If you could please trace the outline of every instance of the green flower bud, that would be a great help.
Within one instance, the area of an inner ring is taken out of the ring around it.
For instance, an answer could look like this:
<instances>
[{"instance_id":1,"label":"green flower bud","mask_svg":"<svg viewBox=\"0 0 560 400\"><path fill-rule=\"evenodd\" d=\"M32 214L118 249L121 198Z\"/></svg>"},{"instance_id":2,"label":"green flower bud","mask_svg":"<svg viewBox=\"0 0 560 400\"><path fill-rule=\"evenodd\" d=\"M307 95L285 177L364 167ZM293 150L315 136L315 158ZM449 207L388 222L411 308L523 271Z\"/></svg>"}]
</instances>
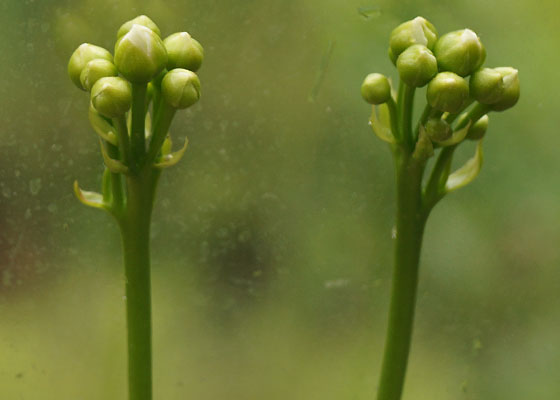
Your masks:
<instances>
[{"instance_id":1,"label":"green flower bud","mask_svg":"<svg viewBox=\"0 0 560 400\"><path fill-rule=\"evenodd\" d=\"M474 141L482 139L487 131L489 119L488 115L485 115L476 122L469 127L466 138Z\"/></svg>"},{"instance_id":2,"label":"green flower bud","mask_svg":"<svg viewBox=\"0 0 560 400\"><path fill-rule=\"evenodd\" d=\"M465 29L448 33L439 38L434 47L434 53L437 59L440 71L451 71L463 77L469 75L481 67L486 57L486 53L485 49L476 33L469 29Z\"/></svg>"},{"instance_id":3,"label":"green flower bud","mask_svg":"<svg viewBox=\"0 0 560 400\"><path fill-rule=\"evenodd\" d=\"M200 82L197 76L194 72L184 69L178 69L180 68L172 70L166 74L162 81L162 95L166 102L174 108L179 109L187 108L197 102L200 97Z\"/></svg>"},{"instance_id":4,"label":"green flower bud","mask_svg":"<svg viewBox=\"0 0 560 400\"><path fill-rule=\"evenodd\" d=\"M420 44L432 50L434 45L437 40L437 32L434 26L428 21L422 17L417 17L412 20L402 23L392 31L390 38L389 56L395 65L400 54L413 45Z\"/></svg>"},{"instance_id":5,"label":"green flower bud","mask_svg":"<svg viewBox=\"0 0 560 400\"><path fill-rule=\"evenodd\" d=\"M122 116L130 109L132 101L132 96L130 84L125 79L118 77L105 77L98 80L93 86L91 92L91 102L94 108L101 114L106 117L111 118Z\"/></svg>"},{"instance_id":6,"label":"green flower bud","mask_svg":"<svg viewBox=\"0 0 560 400\"><path fill-rule=\"evenodd\" d=\"M370 73L365 79L362 84L361 88L361 92L362 96L366 102L376 105L386 103L391 97L391 88L388 79L384 75L377 73Z\"/></svg>"},{"instance_id":7,"label":"green flower bud","mask_svg":"<svg viewBox=\"0 0 560 400\"><path fill-rule=\"evenodd\" d=\"M493 111L503 111L514 106L517 102L520 96L520 87L518 75L518 70L510 67L501 67L493 69L501 74L504 87L502 95L499 100L491 105L490 106Z\"/></svg>"},{"instance_id":8,"label":"green flower bud","mask_svg":"<svg viewBox=\"0 0 560 400\"><path fill-rule=\"evenodd\" d=\"M414 45L409 47L401 53L397 60L397 69L402 80L411 87L421 87L427 84L437 73L437 62L432 52L425 45Z\"/></svg>"},{"instance_id":9,"label":"green flower bud","mask_svg":"<svg viewBox=\"0 0 560 400\"><path fill-rule=\"evenodd\" d=\"M500 100L503 95L504 89L504 84L501 73L493 69L487 68L483 68L472 75L470 79L470 92L473 98L483 104L493 104Z\"/></svg>"},{"instance_id":10,"label":"green flower bud","mask_svg":"<svg viewBox=\"0 0 560 400\"><path fill-rule=\"evenodd\" d=\"M100 78L112 76L117 76L118 72L114 64L110 61L103 59L96 59L87 63L80 76L80 81L82 86L85 90L90 91L93 86Z\"/></svg>"},{"instance_id":11,"label":"green flower bud","mask_svg":"<svg viewBox=\"0 0 560 400\"><path fill-rule=\"evenodd\" d=\"M147 83L161 71L167 65L167 52L160 37L151 30L141 25L134 24L128 33L127 33L118 40L115 46L115 64L119 72L128 80L135 83Z\"/></svg>"},{"instance_id":12,"label":"green flower bud","mask_svg":"<svg viewBox=\"0 0 560 400\"><path fill-rule=\"evenodd\" d=\"M425 125L425 130L429 138L434 142L442 142L450 138L452 134L452 129L448 122L439 118L429 118Z\"/></svg>"},{"instance_id":13,"label":"green flower bud","mask_svg":"<svg viewBox=\"0 0 560 400\"><path fill-rule=\"evenodd\" d=\"M161 32L157 25L148 17L144 15L141 15L133 19L124 23L119 29L117 33L117 40L129 32L134 24L140 25L146 27L151 30L161 38Z\"/></svg>"},{"instance_id":14,"label":"green flower bud","mask_svg":"<svg viewBox=\"0 0 560 400\"><path fill-rule=\"evenodd\" d=\"M469 87L467 81L463 78L456 74L451 72L440 72L429 82L426 94L428 103L437 110L454 114L459 112L469 97Z\"/></svg>"},{"instance_id":15,"label":"green flower bud","mask_svg":"<svg viewBox=\"0 0 560 400\"><path fill-rule=\"evenodd\" d=\"M86 43L82 43L74 52L70 58L68 65L68 74L73 83L80 89L85 90L85 89L82 85L80 78L82 71L89 62L96 59L102 59L112 61L113 58L110 52L101 47Z\"/></svg>"},{"instance_id":16,"label":"green flower bud","mask_svg":"<svg viewBox=\"0 0 560 400\"><path fill-rule=\"evenodd\" d=\"M168 54L167 70L168 69L182 68L196 72L201 66L204 56L204 50L200 43L194 39L186 32L177 32L164 39L164 44Z\"/></svg>"}]
</instances>

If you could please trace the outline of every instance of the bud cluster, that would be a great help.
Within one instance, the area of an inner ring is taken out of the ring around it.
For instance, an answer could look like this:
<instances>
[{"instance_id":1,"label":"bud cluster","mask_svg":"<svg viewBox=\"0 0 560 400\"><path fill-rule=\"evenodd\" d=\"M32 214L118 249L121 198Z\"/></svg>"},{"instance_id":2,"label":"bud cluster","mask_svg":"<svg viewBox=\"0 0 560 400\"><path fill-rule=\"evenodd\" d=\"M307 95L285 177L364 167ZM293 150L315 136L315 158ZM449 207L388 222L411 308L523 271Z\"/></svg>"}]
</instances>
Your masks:
<instances>
[{"instance_id":1,"label":"bud cluster","mask_svg":"<svg viewBox=\"0 0 560 400\"><path fill-rule=\"evenodd\" d=\"M122 116L130 109L132 100L131 88L132 84L145 84L152 83L162 90L162 98L167 101L169 106L177 108L185 108L197 102L200 96L200 83L195 73L201 66L204 56L203 46L186 32L177 32L162 40L160 30L154 22L146 16L143 15L125 23L119 28L113 56L109 51L101 47L86 43L79 46L71 56L68 66L68 73L73 83L79 88L90 93L92 105L99 113L108 118Z\"/></svg>"},{"instance_id":2,"label":"bud cluster","mask_svg":"<svg viewBox=\"0 0 560 400\"><path fill-rule=\"evenodd\" d=\"M482 138L488 124L488 118L485 114L491 111L502 111L514 106L519 99L520 89L517 69L509 67L484 68L483 64L486 58L486 51L479 36L470 29L457 30L440 36L433 24L421 16L398 25L392 32L389 41L389 57L396 67L403 88L409 88L401 93L413 93L414 89L426 86L426 110L419 124L434 144L454 143L457 137L478 140ZM399 90L399 99L393 99L391 95L392 90L388 79L381 74L371 73L364 79L361 89L362 96L369 104L376 105L387 103L397 104L403 100ZM460 128L465 130L459 134L453 131L452 122L473 103L471 110L476 110ZM404 132L393 132L395 138L406 136ZM419 140L417 129L411 141ZM402 126L400 121L392 126Z\"/></svg>"}]
</instances>

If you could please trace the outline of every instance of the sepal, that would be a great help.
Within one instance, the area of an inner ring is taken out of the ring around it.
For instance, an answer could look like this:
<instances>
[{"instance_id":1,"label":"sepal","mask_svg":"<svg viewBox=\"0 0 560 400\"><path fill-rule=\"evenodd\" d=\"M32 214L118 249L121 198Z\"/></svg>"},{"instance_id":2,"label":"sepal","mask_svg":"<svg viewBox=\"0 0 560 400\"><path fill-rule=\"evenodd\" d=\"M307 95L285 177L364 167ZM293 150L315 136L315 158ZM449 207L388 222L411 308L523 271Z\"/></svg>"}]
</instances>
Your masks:
<instances>
[{"instance_id":1,"label":"sepal","mask_svg":"<svg viewBox=\"0 0 560 400\"><path fill-rule=\"evenodd\" d=\"M185 138L185 142L183 146L180 150L168 154L164 154L160 159L159 162L153 164L154 168L162 169L170 167L178 163L182 158L187 148L188 144L188 140L189 139Z\"/></svg>"},{"instance_id":2,"label":"sepal","mask_svg":"<svg viewBox=\"0 0 560 400\"><path fill-rule=\"evenodd\" d=\"M437 142L439 146L445 147L457 144L464 140L466 136L471 125L472 121L469 121L467 125L463 128L457 131L454 131L451 137L445 141Z\"/></svg>"},{"instance_id":3,"label":"sepal","mask_svg":"<svg viewBox=\"0 0 560 400\"><path fill-rule=\"evenodd\" d=\"M387 104L382 104L378 106L372 105L372 111L370 119L369 124L376 135L382 140L390 144L395 144L396 142L395 138L391 130L390 117L390 113Z\"/></svg>"},{"instance_id":4,"label":"sepal","mask_svg":"<svg viewBox=\"0 0 560 400\"><path fill-rule=\"evenodd\" d=\"M101 152L102 154L105 166L109 169L109 171L113 173L128 174L130 169L124 164L121 161L113 159L108 155L104 144L100 141Z\"/></svg>"},{"instance_id":5,"label":"sepal","mask_svg":"<svg viewBox=\"0 0 560 400\"><path fill-rule=\"evenodd\" d=\"M482 140L480 140L477 145L475 155L470 159L460 168L453 173L449 175L445 185L445 192L448 193L454 191L467 185L477 177L481 169L483 162L483 157Z\"/></svg>"},{"instance_id":6,"label":"sepal","mask_svg":"<svg viewBox=\"0 0 560 400\"><path fill-rule=\"evenodd\" d=\"M115 129L112 124L107 121L104 117L100 115L90 103L89 114L89 120L92 127L97 134L104 140L113 145L118 146L118 139L115 132Z\"/></svg>"},{"instance_id":7,"label":"sepal","mask_svg":"<svg viewBox=\"0 0 560 400\"><path fill-rule=\"evenodd\" d=\"M80 202L85 205L91 207L95 208L102 209L109 211L109 205L103 201L103 197L100 193L82 190L79 186L77 179L73 186L75 195Z\"/></svg>"}]
</instances>

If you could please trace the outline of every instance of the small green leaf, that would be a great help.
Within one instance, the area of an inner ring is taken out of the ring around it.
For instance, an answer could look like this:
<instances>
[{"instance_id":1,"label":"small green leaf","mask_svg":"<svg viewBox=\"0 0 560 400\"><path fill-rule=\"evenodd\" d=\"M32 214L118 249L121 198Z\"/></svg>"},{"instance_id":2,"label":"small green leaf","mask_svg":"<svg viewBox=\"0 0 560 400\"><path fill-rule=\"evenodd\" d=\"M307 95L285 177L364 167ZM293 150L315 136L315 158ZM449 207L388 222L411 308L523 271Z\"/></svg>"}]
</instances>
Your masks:
<instances>
[{"instance_id":1,"label":"small green leaf","mask_svg":"<svg viewBox=\"0 0 560 400\"><path fill-rule=\"evenodd\" d=\"M382 104L378 106L372 105L372 112L369 123L371 126L375 134L382 140L390 144L395 144L395 139L391 130L390 125L390 113L387 104ZM379 113L379 118L377 114L377 113Z\"/></svg>"},{"instance_id":2,"label":"small green leaf","mask_svg":"<svg viewBox=\"0 0 560 400\"><path fill-rule=\"evenodd\" d=\"M449 176L446 182L445 187L446 194L465 186L474 180L478 175L482 166L483 160L482 140L480 140L477 145L475 155L470 159L460 168Z\"/></svg>"},{"instance_id":3,"label":"small green leaf","mask_svg":"<svg viewBox=\"0 0 560 400\"><path fill-rule=\"evenodd\" d=\"M111 123L107 119L102 116L95 110L90 103L89 114L89 120L91 124L96 133L104 140L118 147L118 139L115 132L115 129Z\"/></svg>"},{"instance_id":4,"label":"small green leaf","mask_svg":"<svg viewBox=\"0 0 560 400\"><path fill-rule=\"evenodd\" d=\"M78 181L75 181L73 186L75 194L79 201L85 205L90 207L102 209L109 210L109 206L103 201L103 197L100 193L81 190L78 184Z\"/></svg>"},{"instance_id":5,"label":"small green leaf","mask_svg":"<svg viewBox=\"0 0 560 400\"><path fill-rule=\"evenodd\" d=\"M467 134L470 127L472 121L469 121L467 125L463 128L457 131L454 131L451 137L448 139L444 141L437 142L439 146L445 147L449 146L454 145L463 141Z\"/></svg>"},{"instance_id":6,"label":"small green leaf","mask_svg":"<svg viewBox=\"0 0 560 400\"><path fill-rule=\"evenodd\" d=\"M104 162L106 167L113 173L128 174L129 170L129 168L120 161L110 158L105 148L104 144L100 141L101 150Z\"/></svg>"},{"instance_id":7,"label":"small green leaf","mask_svg":"<svg viewBox=\"0 0 560 400\"><path fill-rule=\"evenodd\" d=\"M183 147L179 150L170 154L164 155L160 158L159 162L154 164L154 167L161 169L167 168L172 166L176 164L180 161L184 154L187 148L188 144L188 140L189 139L185 138L185 142Z\"/></svg>"}]
</instances>

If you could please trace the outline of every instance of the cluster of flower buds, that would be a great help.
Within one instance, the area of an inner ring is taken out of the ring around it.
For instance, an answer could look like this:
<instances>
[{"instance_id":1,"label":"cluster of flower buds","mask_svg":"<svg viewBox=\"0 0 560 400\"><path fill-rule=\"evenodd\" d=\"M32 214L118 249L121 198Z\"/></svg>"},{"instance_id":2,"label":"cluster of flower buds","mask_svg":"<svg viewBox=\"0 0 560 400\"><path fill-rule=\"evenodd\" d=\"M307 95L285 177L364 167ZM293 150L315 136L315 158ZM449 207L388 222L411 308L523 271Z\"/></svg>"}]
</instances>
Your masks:
<instances>
[{"instance_id":1,"label":"cluster of flower buds","mask_svg":"<svg viewBox=\"0 0 560 400\"><path fill-rule=\"evenodd\" d=\"M397 69L400 80L398 97L392 89L389 79L378 73L369 74L363 82L361 89L362 97L373 106L372 125L375 132L385 141L406 146L423 158L432 157L436 148L455 146L465 139L479 141L484 137L488 124L488 112L493 111L502 111L513 107L519 99L520 89L517 69L509 67L483 68L486 57L486 51L478 35L468 28L438 36L435 26L422 17L417 17L396 27L390 34L388 56ZM414 89L426 86L426 108L415 129L407 128L410 122L399 120L404 116L412 116Z\"/></svg>"},{"instance_id":2,"label":"cluster of flower buds","mask_svg":"<svg viewBox=\"0 0 560 400\"><path fill-rule=\"evenodd\" d=\"M113 56L107 49L91 44L85 43L79 46L71 56L68 65L68 75L76 87L90 93L90 122L102 139L102 149L106 166L113 173L137 173L146 165L162 168L176 163L185 150L171 154L169 147L168 129L176 110L190 107L200 99L200 82L195 72L200 68L204 57L203 46L186 32L177 32L163 39L157 25L148 16L140 16L125 23L119 28ZM138 119L142 130L140 134L134 131Z\"/></svg>"}]
</instances>

